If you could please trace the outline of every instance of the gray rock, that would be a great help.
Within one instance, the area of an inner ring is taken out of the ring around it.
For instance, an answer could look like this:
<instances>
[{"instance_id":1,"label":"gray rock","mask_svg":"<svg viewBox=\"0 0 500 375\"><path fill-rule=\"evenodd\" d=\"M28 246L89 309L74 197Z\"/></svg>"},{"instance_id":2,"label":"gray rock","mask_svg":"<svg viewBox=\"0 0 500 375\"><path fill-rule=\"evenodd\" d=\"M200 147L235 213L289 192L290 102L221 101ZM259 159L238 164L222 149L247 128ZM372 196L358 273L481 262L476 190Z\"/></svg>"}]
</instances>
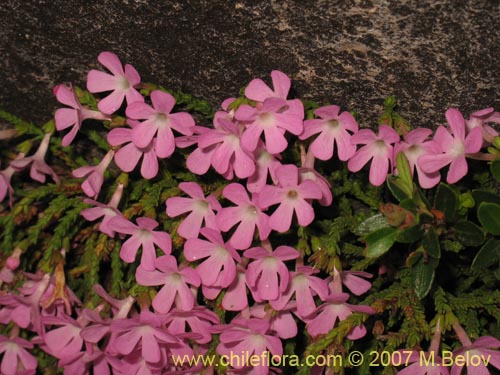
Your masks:
<instances>
[{"instance_id":1,"label":"gray rock","mask_svg":"<svg viewBox=\"0 0 500 375\"><path fill-rule=\"evenodd\" d=\"M47 121L58 104L50 91L56 83L69 82L84 86L88 69L100 68L96 58L100 51L114 51L122 60L136 67L143 79L205 98L216 107L224 98L237 95L239 89L255 77L267 78L272 69L282 70L293 79L295 93L298 97L341 106L358 112L363 126L373 126L380 113L384 97L393 94L398 98L401 113L415 126L433 126L444 121L444 111L451 106L460 108L465 114L489 106L499 108L499 57L500 3L496 0L448 0L254 1L192 0L188 1L104 0L93 2L81 0L2 0L0 7L0 106L28 120L39 122Z\"/></svg>"}]
</instances>

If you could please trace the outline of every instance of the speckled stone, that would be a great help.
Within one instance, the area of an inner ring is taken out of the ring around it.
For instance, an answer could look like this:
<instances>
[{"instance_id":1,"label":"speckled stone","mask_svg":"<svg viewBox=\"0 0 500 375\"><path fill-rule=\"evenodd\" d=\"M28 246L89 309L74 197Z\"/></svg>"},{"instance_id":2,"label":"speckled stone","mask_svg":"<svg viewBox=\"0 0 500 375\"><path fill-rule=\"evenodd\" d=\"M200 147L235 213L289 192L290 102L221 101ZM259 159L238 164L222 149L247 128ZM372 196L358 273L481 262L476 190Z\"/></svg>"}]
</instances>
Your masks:
<instances>
[{"instance_id":1,"label":"speckled stone","mask_svg":"<svg viewBox=\"0 0 500 375\"><path fill-rule=\"evenodd\" d=\"M323 104L332 103L358 112L363 126L372 126L379 115L384 97L393 94L398 98L401 113L415 126L433 126L444 121L444 111L451 106L461 108L465 114L489 106L499 109L500 5L499 0L399 0L237 1L209 0L191 1L101 0L96 2L63 0L2 0L0 6L0 106L26 119L39 122L46 121L57 106L51 90L56 83L71 82L84 86L87 70L99 67L96 57L101 50L115 51L122 60L136 66L143 79L205 98L216 106L226 97L233 96L254 77L267 77L272 69L284 70L293 80L295 93L298 97L315 100Z\"/></svg>"}]
</instances>

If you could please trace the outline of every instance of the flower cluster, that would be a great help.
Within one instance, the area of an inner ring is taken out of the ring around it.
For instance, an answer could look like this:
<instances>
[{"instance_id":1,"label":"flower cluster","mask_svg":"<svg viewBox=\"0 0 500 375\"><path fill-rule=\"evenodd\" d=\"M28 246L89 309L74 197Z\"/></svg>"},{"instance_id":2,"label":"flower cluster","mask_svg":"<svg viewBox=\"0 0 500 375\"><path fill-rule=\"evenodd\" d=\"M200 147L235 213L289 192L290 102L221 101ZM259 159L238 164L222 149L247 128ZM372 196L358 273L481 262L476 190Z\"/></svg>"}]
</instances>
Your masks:
<instances>
[{"instance_id":1,"label":"flower cluster","mask_svg":"<svg viewBox=\"0 0 500 375\"><path fill-rule=\"evenodd\" d=\"M218 334L217 355L245 352L260 355L266 351L279 356L284 353L283 341L296 337L302 324L313 341L329 332L354 314L373 315L376 311L370 306L350 304L351 295L360 296L370 290L369 273L344 270L338 258L329 275L307 263L305 250L284 244L283 236L292 236L296 227L305 228L314 222L316 205L330 207L334 198L329 181L315 169L315 164L335 158L346 163L350 172L358 172L370 162L369 180L372 185L381 186L389 174L398 174L395 160L400 153L404 154L421 187L430 189L440 182L442 168L449 166L446 181L454 184L467 174L467 157L481 158L480 149L491 144L498 134L488 123L500 123L500 115L491 108L475 113L467 121L456 108L446 111L447 126L441 124L434 133L428 129L416 129L401 135L388 125L380 125L377 132L360 128L353 115L333 105L316 108L307 120L301 100L289 98L291 81L283 72L271 72L272 88L259 78L248 83L242 98L226 100L213 117L213 127L200 126L188 112L176 112L175 96L160 89L148 90L132 65L123 65L115 54L103 51L97 59L111 74L92 69L87 78L87 89L92 93L102 93L96 109L81 105L72 86L58 85L54 91L58 101L67 106L55 112L56 130L72 129L62 139L62 146L69 146L77 136L85 120L110 121L116 112L123 108L126 118L119 127L115 123L107 135L109 150L97 165L77 168L72 173L75 178L85 178L81 186L90 206L80 213L88 221L99 221L98 230L122 244L118 255L124 263L135 265L135 283L154 292L136 303L131 296L116 301L98 284L94 289L104 302L92 308L85 307L65 284L62 260L53 274L30 274L17 292L0 295L0 323L14 325L37 334L31 342L19 337L18 330L12 330L10 337L0 336L0 353L4 353L1 368L1 374L34 374L38 363L28 350L35 344L58 361L65 374L142 374L199 373L202 369L179 366L172 360L173 356L193 356L207 353ZM161 170L161 159L173 158L177 148L190 149L185 162L189 172L203 176L212 169L226 181L210 191L194 181L180 182L176 196L169 196L164 203L166 216L177 224L167 233L160 218L138 215L125 207L119 208L125 185L119 182L108 204L99 201L107 170L115 164L122 172L133 173L142 158L140 173L146 180L156 178ZM51 135L46 133L37 152L29 157L21 155L0 173L0 200L13 193L10 181L12 174L30 165L32 178L43 183L49 174L57 184L59 178L44 161ZM272 370L265 363L255 367L240 364L231 366L228 373L269 374ZM20 255L19 251L0 273L3 282L10 283ZM363 323L351 326L345 337L351 340L360 339L368 333ZM299 144L301 165L291 162L288 153ZM206 304L216 305L227 314L223 321ZM465 342L463 350L478 350L476 343Z\"/></svg>"}]
</instances>

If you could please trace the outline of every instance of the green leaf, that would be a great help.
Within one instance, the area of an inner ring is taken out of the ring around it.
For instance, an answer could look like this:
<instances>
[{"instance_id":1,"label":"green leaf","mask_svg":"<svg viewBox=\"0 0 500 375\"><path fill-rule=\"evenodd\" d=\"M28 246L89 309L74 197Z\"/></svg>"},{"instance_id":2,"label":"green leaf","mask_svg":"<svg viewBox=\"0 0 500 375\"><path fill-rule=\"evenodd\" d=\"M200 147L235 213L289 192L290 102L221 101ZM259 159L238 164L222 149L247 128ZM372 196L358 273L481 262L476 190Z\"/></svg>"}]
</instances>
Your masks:
<instances>
[{"instance_id":1,"label":"green leaf","mask_svg":"<svg viewBox=\"0 0 500 375\"><path fill-rule=\"evenodd\" d=\"M429 292L432 286L435 276L435 270L432 262L426 263L423 258L411 268L411 278L416 294L419 299L423 299Z\"/></svg>"},{"instance_id":2,"label":"green leaf","mask_svg":"<svg viewBox=\"0 0 500 375\"><path fill-rule=\"evenodd\" d=\"M398 172L398 175L402 181L404 185L404 190L409 196L413 196L413 182L412 175L409 163L406 157L403 152L399 152L396 159L396 164Z\"/></svg>"},{"instance_id":3,"label":"green leaf","mask_svg":"<svg viewBox=\"0 0 500 375\"><path fill-rule=\"evenodd\" d=\"M422 241L422 245L429 256L430 256L435 259L440 259L441 255L441 253L439 239L434 229L434 228L431 227L424 236Z\"/></svg>"},{"instance_id":4,"label":"green leaf","mask_svg":"<svg viewBox=\"0 0 500 375\"><path fill-rule=\"evenodd\" d=\"M412 195L411 190L409 190L405 183L400 177L396 176L389 176L387 179L387 185L389 189L395 198L399 201L401 201L412 197Z\"/></svg>"},{"instance_id":5,"label":"green leaf","mask_svg":"<svg viewBox=\"0 0 500 375\"><path fill-rule=\"evenodd\" d=\"M385 228L382 228L378 230L367 235L365 238L367 245L365 252L365 257L378 257L382 255L388 251L392 246L395 242L398 236L399 232L398 228L389 227Z\"/></svg>"},{"instance_id":6,"label":"green leaf","mask_svg":"<svg viewBox=\"0 0 500 375\"><path fill-rule=\"evenodd\" d=\"M438 210L443 212L446 220L448 222L454 221L456 217L459 202L458 195L450 186L442 183L438 186L434 201L434 207Z\"/></svg>"},{"instance_id":7,"label":"green leaf","mask_svg":"<svg viewBox=\"0 0 500 375\"><path fill-rule=\"evenodd\" d=\"M479 207L478 212L478 218L483 227L484 227L491 233L495 235L500 235L500 205L492 203L483 202Z\"/></svg>"},{"instance_id":8,"label":"green leaf","mask_svg":"<svg viewBox=\"0 0 500 375\"><path fill-rule=\"evenodd\" d=\"M500 160L497 159L492 162L490 166L491 172L493 176L496 180L500 182Z\"/></svg>"},{"instance_id":9,"label":"green leaf","mask_svg":"<svg viewBox=\"0 0 500 375\"><path fill-rule=\"evenodd\" d=\"M422 230L420 225L415 225L413 226L408 228L401 231L397 237L397 241L403 243L412 243L422 238Z\"/></svg>"},{"instance_id":10,"label":"green leaf","mask_svg":"<svg viewBox=\"0 0 500 375\"><path fill-rule=\"evenodd\" d=\"M381 213L375 215L370 217L362 222L356 229L356 235L363 236L373 232L379 229L389 227L389 224L385 216Z\"/></svg>"},{"instance_id":11,"label":"green leaf","mask_svg":"<svg viewBox=\"0 0 500 375\"><path fill-rule=\"evenodd\" d=\"M483 243L485 239L485 235L483 231L480 227L469 221L459 221L453 227L455 231L456 239L466 246L479 246Z\"/></svg>"},{"instance_id":12,"label":"green leaf","mask_svg":"<svg viewBox=\"0 0 500 375\"><path fill-rule=\"evenodd\" d=\"M486 242L478 252L475 257L470 268L475 270L479 270L487 268L496 263L500 260L500 241L495 239L491 239Z\"/></svg>"},{"instance_id":13,"label":"green leaf","mask_svg":"<svg viewBox=\"0 0 500 375\"><path fill-rule=\"evenodd\" d=\"M482 190L477 189L472 191L472 195L476 204L476 206L478 206L483 202L487 202L500 204L500 196L496 194L492 193L488 191Z\"/></svg>"}]
</instances>

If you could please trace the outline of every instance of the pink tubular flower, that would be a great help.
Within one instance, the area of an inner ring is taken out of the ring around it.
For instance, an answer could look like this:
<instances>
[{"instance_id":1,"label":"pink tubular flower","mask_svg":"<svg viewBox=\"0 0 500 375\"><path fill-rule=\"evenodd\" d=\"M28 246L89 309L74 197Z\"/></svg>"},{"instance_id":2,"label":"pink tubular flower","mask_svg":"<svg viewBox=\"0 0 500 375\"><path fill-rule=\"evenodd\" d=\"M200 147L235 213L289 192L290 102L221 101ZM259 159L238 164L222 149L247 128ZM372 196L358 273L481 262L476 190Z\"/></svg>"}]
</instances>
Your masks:
<instances>
[{"instance_id":1,"label":"pink tubular flower","mask_svg":"<svg viewBox=\"0 0 500 375\"><path fill-rule=\"evenodd\" d=\"M122 245L120 252L120 258L127 263L131 263L135 261L136 255L139 247L142 247L141 266L146 270L154 270L156 256L155 245L162 249L167 256L171 253L171 239L167 232L153 231L159 224L155 220L145 217L139 217L136 221L138 225L133 224L122 216L115 216L109 222L108 227L112 230L122 234L128 234L132 236Z\"/></svg>"},{"instance_id":2,"label":"pink tubular flower","mask_svg":"<svg viewBox=\"0 0 500 375\"><path fill-rule=\"evenodd\" d=\"M173 197L166 200L166 212L169 217L175 217L185 213L190 212L188 216L182 221L177 230L179 235L187 239L197 237L204 221L206 227L218 229L215 218L215 213L221 209L221 206L215 197L210 195L206 199L202 189L196 182L184 182L179 184L179 188L191 198L177 197Z\"/></svg>"},{"instance_id":3,"label":"pink tubular flower","mask_svg":"<svg viewBox=\"0 0 500 375\"><path fill-rule=\"evenodd\" d=\"M282 165L278 159L279 155L274 155L270 153L265 149L264 145L260 142L258 147L254 152L256 163L256 167L255 171L248 179L247 183L247 187L248 191L255 193L259 193L266 184L267 182L268 175L270 175L272 180L276 185L277 182L276 171L278 167Z\"/></svg>"},{"instance_id":4,"label":"pink tubular flower","mask_svg":"<svg viewBox=\"0 0 500 375\"><path fill-rule=\"evenodd\" d=\"M109 221L114 217L121 214L117 208L121 198L123 191L124 184L119 184L116 189L111 199L107 205L90 199L85 199L84 202L96 206L81 211L81 215L88 221L94 221L101 217L104 217L99 226L99 230L104 233L111 237L114 237L115 232L109 228Z\"/></svg>"},{"instance_id":5,"label":"pink tubular flower","mask_svg":"<svg viewBox=\"0 0 500 375\"><path fill-rule=\"evenodd\" d=\"M409 163L412 174L415 169L418 175L419 185L423 188L431 188L438 184L441 178L440 172L426 173L423 171L418 163L418 157L425 155L434 155L440 153L440 149L436 142L432 140L427 140L432 133L432 130L424 128L419 128L411 131L403 136L405 138L394 146L394 157L396 158L399 153L403 152Z\"/></svg>"},{"instance_id":6,"label":"pink tubular flower","mask_svg":"<svg viewBox=\"0 0 500 375\"><path fill-rule=\"evenodd\" d=\"M184 135L193 135L192 128L196 125L191 115L185 112L174 113L170 113L175 105L175 100L173 96L160 90L156 90L151 93L152 106L142 102L136 102L128 105L126 111L126 115L130 118L137 120L145 120L132 129L132 142L139 148L146 148L157 133L156 148L156 153L159 158L171 157L175 149L175 141L172 129Z\"/></svg>"},{"instance_id":7,"label":"pink tubular flower","mask_svg":"<svg viewBox=\"0 0 500 375\"><path fill-rule=\"evenodd\" d=\"M310 180L316 184L319 188L322 194L321 200L320 198L318 202L320 205L328 207L332 204L333 198L331 190L331 186L327 179L324 177L314 169L314 165L315 159L310 149L309 149L302 161L302 166L299 170L299 181L302 182L306 180Z\"/></svg>"},{"instance_id":8,"label":"pink tubular flower","mask_svg":"<svg viewBox=\"0 0 500 375\"><path fill-rule=\"evenodd\" d=\"M129 355L136 349L140 349L142 353L142 357L147 362L156 364L162 360L162 353L161 346L164 344L178 344L179 340L175 337L169 334L163 327L163 319L156 314L146 310L142 310L139 316L133 318L112 320L111 328L111 332L117 334L113 342L113 346L121 355Z\"/></svg>"},{"instance_id":9,"label":"pink tubular flower","mask_svg":"<svg viewBox=\"0 0 500 375\"><path fill-rule=\"evenodd\" d=\"M2 202L8 194L9 196L9 204L12 205L12 202L13 188L10 181L11 181L12 176L15 172L15 169L11 166L10 166L5 169L1 171L0 172L0 202Z\"/></svg>"},{"instance_id":10,"label":"pink tubular flower","mask_svg":"<svg viewBox=\"0 0 500 375\"><path fill-rule=\"evenodd\" d=\"M379 126L379 134L377 135L370 129L363 129L352 136L351 140L353 144L364 144L365 146L358 150L348 161L348 169L352 172L357 172L362 169L365 164L371 159L373 159L370 167L369 178L370 183L375 186L380 186L384 181L393 164L393 144L399 141L399 136L395 130L385 125Z\"/></svg>"},{"instance_id":11,"label":"pink tubular flower","mask_svg":"<svg viewBox=\"0 0 500 375\"><path fill-rule=\"evenodd\" d=\"M230 311L240 311L248 307L248 299L246 283L245 272L241 267L237 267L237 274L235 279L231 285L227 289L222 301L222 306L225 310Z\"/></svg>"},{"instance_id":12,"label":"pink tubular flower","mask_svg":"<svg viewBox=\"0 0 500 375\"><path fill-rule=\"evenodd\" d=\"M300 266L296 272L291 272L291 280L287 289L277 300L270 301L270 304L275 310L283 310L292 297L295 293L295 300L297 303L297 313L301 318L306 317L316 310L316 305L314 301L314 296L318 295L322 301L328 297L328 287L326 281L312 275L318 272L318 271L308 266Z\"/></svg>"},{"instance_id":13,"label":"pink tubular flower","mask_svg":"<svg viewBox=\"0 0 500 375\"><path fill-rule=\"evenodd\" d=\"M443 126L439 126L435 134L434 139L440 147L443 152L439 154L421 156L418 160L421 169L426 173L435 173L444 167L449 164L450 166L447 176L447 183L454 184L467 174L468 170L466 159L466 154L479 152L483 142L482 131L480 127L473 128L466 136L465 121L461 113L456 109L451 108L446 111L446 118L452 132L452 134Z\"/></svg>"},{"instance_id":14,"label":"pink tubular flower","mask_svg":"<svg viewBox=\"0 0 500 375\"><path fill-rule=\"evenodd\" d=\"M288 144L284 134L287 131L295 135L299 135L303 130L303 113L300 115L294 112L288 111L288 105L285 100L276 98L268 98L263 103L261 107L257 108L244 104L239 107L235 114L236 119L246 124L247 128L242 135L241 140L242 145L250 151L254 151L257 147L262 133L264 132L266 149L272 154L279 153L285 150Z\"/></svg>"},{"instance_id":15,"label":"pink tubular flower","mask_svg":"<svg viewBox=\"0 0 500 375\"><path fill-rule=\"evenodd\" d=\"M195 270L188 267L179 271L175 257L167 255L159 257L155 261L156 270L147 270L140 266L136 270L136 280L139 285L152 286L162 285L162 287L153 300L153 306L155 310L160 313L168 313L175 303L176 307L184 311L189 311L193 309L195 302L195 298L187 283L196 287L200 286L200 278Z\"/></svg>"},{"instance_id":16,"label":"pink tubular flower","mask_svg":"<svg viewBox=\"0 0 500 375\"><path fill-rule=\"evenodd\" d=\"M210 286L214 286L218 280L221 288L226 288L236 279L236 266L235 261L240 262L241 258L232 246L225 244L221 234L216 230L209 228L203 228L199 231L208 241L195 238L189 238L184 245L184 255L187 260L191 262L203 259L208 258L197 266L196 270L200 276L203 285Z\"/></svg>"},{"instance_id":17,"label":"pink tubular flower","mask_svg":"<svg viewBox=\"0 0 500 375\"><path fill-rule=\"evenodd\" d=\"M92 70L88 73L87 82L87 89L93 93L111 91L113 92L101 100L98 104L99 110L107 114L111 114L117 111L122 104L125 97L128 104L136 102L143 102L144 98L134 87L140 83L140 76L133 66L126 64L124 70L122 64L116 55L111 52L101 52L98 57L98 61L110 71L112 75L96 70Z\"/></svg>"},{"instance_id":18,"label":"pink tubular flower","mask_svg":"<svg viewBox=\"0 0 500 375\"><path fill-rule=\"evenodd\" d=\"M119 149L115 154L114 160L118 167L123 171L127 173L133 171L141 158L143 158L141 166L141 174L144 178L149 179L154 178L157 174L159 169L157 157L155 150L155 139L146 148L138 148L132 141L132 129L137 126L139 126L139 121L129 120L128 123L132 128L117 128L113 129L108 133L107 140L111 146L118 146L127 143L127 144Z\"/></svg>"},{"instance_id":19,"label":"pink tubular flower","mask_svg":"<svg viewBox=\"0 0 500 375\"><path fill-rule=\"evenodd\" d=\"M468 358L473 356L484 359L478 363L467 362L467 363L455 361L451 371L451 375L460 375L465 364L467 367L467 374L471 374L490 375L486 365L490 364L498 370L500 370L500 351L491 349L500 349L500 340L490 336L486 336L480 337L473 342L471 342L465 331L463 329L457 321L452 325L463 347L453 352L455 358L459 355L461 355Z\"/></svg>"},{"instance_id":20,"label":"pink tubular flower","mask_svg":"<svg viewBox=\"0 0 500 375\"><path fill-rule=\"evenodd\" d=\"M279 184L278 186L274 186L266 185L259 196L259 203L262 208L266 208L279 203L278 207L271 216L269 222L271 228L279 232L285 232L291 227L293 213L295 212L300 226L308 226L314 219L314 211L311 205L305 200L312 199L320 199L322 195L320 188L313 181L307 180L299 183L299 171L297 167L293 165L285 165L278 168L276 172Z\"/></svg>"},{"instance_id":21,"label":"pink tubular flower","mask_svg":"<svg viewBox=\"0 0 500 375\"><path fill-rule=\"evenodd\" d=\"M229 119L226 112L216 112L214 119L214 129L210 129L200 136L198 142L198 149L193 152L187 159L187 167L194 173L201 174L206 173L206 165L207 161L199 160L204 158L209 157L211 164L218 173L231 180L234 173L239 178L246 178L253 174L255 170L255 164L252 154L245 150L242 146L240 140L241 131L240 129L241 125Z\"/></svg>"},{"instance_id":22,"label":"pink tubular flower","mask_svg":"<svg viewBox=\"0 0 500 375\"><path fill-rule=\"evenodd\" d=\"M52 134L45 134L39 147L35 154L29 157L25 157L17 158L11 162L11 166L17 171L19 171L25 168L31 164L30 175L32 179L41 183L45 183L46 175L50 175L54 181L54 182L59 183L59 178L52 169L48 166L44 160L49 147L50 139Z\"/></svg>"},{"instance_id":23,"label":"pink tubular flower","mask_svg":"<svg viewBox=\"0 0 500 375\"><path fill-rule=\"evenodd\" d=\"M46 327L54 325L59 327L50 329L41 337L43 345L47 347L46 351L51 355L59 359L65 358L79 353L82 348L84 342L82 337L80 335L81 330L89 323L84 317L79 317L77 321L64 314L62 314L56 317L44 317L43 322Z\"/></svg>"},{"instance_id":24,"label":"pink tubular flower","mask_svg":"<svg viewBox=\"0 0 500 375\"><path fill-rule=\"evenodd\" d=\"M239 224L236 230L228 242L235 248L240 250L249 248L253 239L256 228L258 228L261 241L267 239L271 230L268 223L269 217L263 213L259 206L255 195L251 201L246 190L241 184L235 183L226 186L223 191L223 196L230 201L237 205L237 207L230 207L222 208L218 213L216 217L216 222L219 229L223 232L229 231L235 224Z\"/></svg>"},{"instance_id":25,"label":"pink tubular flower","mask_svg":"<svg viewBox=\"0 0 500 375\"><path fill-rule=\"evenodd\" d=\"M307 330L312 336L316 336L320 334L326 334L335 326L336 322L344 320L354 312L359 312L367 314L374 314L375 312L371 307L360 305L351 305L346 303L349 298L349 295L345 293L331 293L326 299L318 308L315 313L315 317L307 317ZM352 340L358 339L366 335L366 329L364 326L355 327L347 336L347 337Z\"/></svg>"},{"instance_id":26,"label":"pink tubular flower","mask_svg":"<svg viewBox=\"0 0 500 375\"><path fill-rule=\"evenodd\" d=\"M37 361L35 357L29 353L26 349L33 349L33 344L21 338L17 337L8 339L4 336L0 336L0 354L3 354L3 358L0 365L0 371L2 375L13 375L22 374L26 375L30 374L34 375L37 367Z\"/></svg>"},{"instance_id":27,"label":"pink tubular flower","mask_svg":"<svg viewBox=\"0 0 500 375\"><path fill-rule=\"evenodd\" d=\"M181 335L186 333L186 327L189 326L191 332L194 332L202 337L193 340L200 344L206 344L212 341L213 338L210 329L213 325L219 323L219 317L213 311L201 306L195 306L191 311L185 311L177 309L171 310L166 318L167 331L174 335Z\"/></svg>"},{"instance_id":28,"label":"pink tubular flower","mask_svg":"<svg viewBox=\"0 0 500 375\"><path fill-rule=\"evenodd\" d=\"M86 166L78 168L73 171L73 176L77 178L88 176L86 180L82 183L82 189L86 195L90 197L96 199L101 189L102 185L104 181L104 173L109 165L113 159L114 155L114 151L110 150L104 157L100 163L96 166Z\"/></svg>"},{"instance_id":29,"label":"pink tubular flower","mask_svg":"<svg viewBox=\"0 0 500 375\"><path fill-rule=\"evenodd\" d=\"M251 259L256 259L256 261L252 262L247 266L246 279L249 286L257 297L262 300L275 300L286 291L289 281L289 271L284 262L290 260L297 259L300 255L298 251L288 246L280 246L273 251L270 251L261 247L255 247L245 251L244 256Z\"/></svg>"},{"instance_id":30,"label":"pink tubular flower","mask_svg":"<svg viewBox=\"0 0 500 375\"><path fill-rule=\"evenodd\" d=\"M359 296L367 292L371 287L371 283L364 279L368 278L372 278L374 276L369 273L361 271L344 271L340 272L342 284L348 288L355 295ZM336 273L338 271L335 269Z\"/></svg>"},{"instance_id":31,"label":"pink tubular flower","mask_svg":"<svg viewBox=\"0 0 500 375\"><path fill-rule=\"evenodd\" d=\"M290 301L283 310L277 311L270 310L265 304L255 304L249 309L251 317L253 317L265 320L269 320L270 326L270 330L277 336L282 339L289 339L295 337L298 332L297 324L292 314L292 310L296 311L296 305L295 301Z\"/></svg>"},{"instance_id":32,"label":"pink tubular flower","mask_svg":"<svg viewBox=\"0 0 500 375\"><path fill-rule=\"evenodd\" d=\"M281 356L283 352L282 344L279 338L269 334L270 327L269 322L259 319L252 319L234 318L231 323L223 328L220 337L220 342L215 350L221 355L226 355L230 358L231 353L239 355L242 353L248 353L248 356L256 355L261 359L265 352L270 352L270 355ZM243 357L239 364L236 360L232 365L234 368L239 369L252 366L255 374L261 374L263 375L268 373L267 361L263 361L257 365L245 362Z\"/></svg>"},{"instance_id":33,"label":"pink tubular flower","mask_svg":"<svg viewBox=\"0 0 500 375\"><path fill-rule=\"evenodd\" d=\"M336 142L338 156L340 160L345 161L352 157L356 151L356 147L351 142L351 134L348 132L356 133L358 130L358 125L352 115L348 112L343 112L339 115L340 108L334 104L316 109L313 113L321 118L304 121L304 131L299 137L302 141L315 134L320 133L318 137L311 143L310 150L316 158L323 160L328 160L332 158L334 151L334 145Z\"/></svg>"},{"instance_id":34,"label":"pink tubular flower","mask_svg":"<svg viewBox=\"0 0 500 375\"><path fill-rule=\"evenodd\" d=\"M71 108L61 108L56 110L54 119L56 128L59 132L70 127L72 128L63 138L61 144L66 147L70 145L76 136L81 127L83 121L87 119L110 120L107 116L98 111L91 110L82 106L79 102L72 88L62 84L54 87L54 94L59 102L70 107Z\"/></svg>"},{"instance_id":35,"label":"pink tubular flower","mask_svg":"<svg viewBox=\"0 0 500 375\"><path fill-rule=\"evenodd\" d=\"M469 132L474 128L478 127L482 129L483 139L486 144L491 144L494 138L500 134L495 129L488 125L485 124L490 123L495 123L500 124L500 112L496 112L493 108L486 108L479 111L472 113L469 120L465 120L466 125Z\"/></svg>"}]
</instances>

